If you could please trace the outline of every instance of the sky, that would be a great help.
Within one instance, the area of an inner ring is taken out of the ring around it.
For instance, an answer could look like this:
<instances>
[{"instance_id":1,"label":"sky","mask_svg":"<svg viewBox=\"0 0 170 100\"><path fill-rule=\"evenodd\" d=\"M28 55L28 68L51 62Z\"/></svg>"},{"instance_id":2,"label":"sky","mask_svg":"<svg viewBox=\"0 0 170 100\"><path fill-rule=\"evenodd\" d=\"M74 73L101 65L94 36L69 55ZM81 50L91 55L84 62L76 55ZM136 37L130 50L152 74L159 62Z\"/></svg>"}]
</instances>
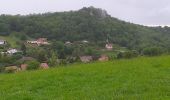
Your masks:
<instances>
[{"instance_id":1,"label":"sky","mask_svg":"<svg viewBox=\"0 0 170 100\"><path fill-rule=\"evenodd\" d=\"M23 15L37 13L53 12L57 12L75 10L81 9L82 7L86 7L93 6L97 8L101 8L106 10L112 17L115 17L125 21L143 25L170 25L170 0L0 0L0 14L10 14L14 15L19 14Z\"/></svg>"}]
</instances>

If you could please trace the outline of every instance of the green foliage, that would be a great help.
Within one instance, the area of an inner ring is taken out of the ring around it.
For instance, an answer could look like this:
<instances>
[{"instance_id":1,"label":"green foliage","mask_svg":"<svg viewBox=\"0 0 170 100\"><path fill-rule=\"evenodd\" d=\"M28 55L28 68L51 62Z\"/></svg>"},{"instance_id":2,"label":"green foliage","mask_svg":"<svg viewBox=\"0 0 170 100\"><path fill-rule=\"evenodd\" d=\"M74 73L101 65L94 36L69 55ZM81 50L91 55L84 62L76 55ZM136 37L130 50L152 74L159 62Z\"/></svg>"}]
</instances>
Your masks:
<instances>
[{"instance_id":1,"label":"green foliage","mask_svg":"<svg viewBox=\"0 0 170 100\"><path fill-rule=\"evenodd\" d=\"M152 56L156 56L162 54L163 50L162 52L161 48L155 47L151 47L149 48L145 48L143 51L144 56L145 55Z\"/></svg>"},{"instance_id":2,"label":"green foliage","mask_svg":"<svg viewBox=\"0 0 170 100\"><path fill-rule=\"evenodd\" d=\"M26 51L27 49L24 43L22 43L21 46L21 50L23 53L23 55L26 55Z\"/></svg>"},{"instance_id":3,"label":"green foliage","mask_svg":"<svg viewBox=\"0 0 170 100\"><path fill-rule=\"evenodd\" d=\"M23 55L21 54L23 53L20 52L13 54L11 57L16 60L21 59Z\"/></svg>"},{"instance_id":4,"label":"green foliage","mask_svg":"<svg viewBox=\"0 0 170 100\"><path fill-rule=\"evenodd\" d=\"M138 56L139 55L137 51L127 51L123 52L119 52L117 55L117 57L118 59L123 58L133 58Z\"/></svg>"},{"instance_id":5,"label":"green foliage","mask_svg":"<svg viewBox=\"0 0 170 100\"><path fill-rule=\"evenodd\" d=\"M85 49L85 55L93 55L95 52L93 49L88 47L88 48Z\"/></svg>"},{"instance_id":6,"label":"green foliage","mask_svg":"<svg viewBox=\"0 0 170 100\"><path fill-rule=\"evenodd\" d=\"M58 65L59 64L57 54L54 52L51 53L51 55L52 53L51 58L49 58L49 62L48 60L50 66L53 67Z\"/></svg>"},{"instance_id":7,"label":"green foliage","mask_svg":"<svg viewBox=\"0 0 170 100\"><path fill-rule=\"evenodd\" d=\"M49 40L66 41L76 41L87 40L95 43L99 46L103 46L105 43L107 39L112 43L117 44L121 46L126 47L132 50L134 49L136 50L140 50L147 47L154 46L158 46L164 48L170 48L169 44L170 30L168 27L162 28L159 27L157 28L146 27L130 23L125 22L112 17L110 15L109 16L105 10L99 9L92 7L86 8L85 6L85 8L75 11L55 13L49 13L33 15L21 16L16 15L18 16L1 15L0 18L0 34L7 34L8 36L8 33L15 34L12 32L17 32L19 40L26 40L27 37L36 38L41 37L45 37L49 39ZM59 49L58 54L59 58L66 58L64 52L63 54L63 49Z\"/></svg>"},{"instance_id":8,"label":"green foliage","mask_svg":"<svg viewBox=\"0 0 170 100\"><path fill-rule=\"evenodd\" d=\"M39 68L40 64L38 61L34 60L32 61L28 61L27 64L28 65L27 69L30 70L34 70Z\"/></svg>"},{"instance_id":9,"label":"green foliage","mask_svg":"<svg viewBox=\"0 0 170 100\"><path fill-rule=\"evenodd\" d=\"M49 52L45 51L48 49L39 48L41 47L28 47L27 50L27 56L28 56L32 57L36 59L40 62L47 61L47 57Z\"/></svg>"},{"instance_id":10,"label":"green foliage","mask_svg":"<svg viewBox=\"0 0 170 100\"><path fill-rule=\"evenodd\" d=\"M79 60L78 59L77 57L69 56L66 58L66 63L68 64L73 63Z\"/></svg>"},{"instance_id":11,"label":"green foliage","mask_svg":"<svg viewBox=\"0 0 170 100\"><path fill-rule=\"evenodd\" d=\"M62 59L66 58L64 57L66 56L64 43L59 41L54 41L52 45L51 46L52 50L56 51L58 55L58 58Z\"/></svg>"},{"instance_id":12,"label":"green foliage","mask_svg":"<svg viewBox=\"0 0 170 100\"><path fill-rule=\"evenodd\" d=\"M145 55L153 56L154 55L158 55L163 52L167 52L170 51L170 27L154 27L156 28L138 25L122 21L118 19L112 17L104 10L92 7L85 7L77 11L49 13L41 14L37 14L22 16L18 15L14 16L6 15L0 15L0 35L5 35L0 37L1 38L8 41L8 44L0 48L0 52L5 51L10 47L15 48L19 48L23 51L23 55L26 56L32 57L36 59L40 62L49 61L52 65L56 65L55 57L47 51L52 51L56 54L58 59L62 59L61 61L68 63L76 61L76 58L83 55L92 55L97 59L101 53L106 43L108 42L118 46L119 47L124 47L130 50L136 50L141 53ZM52 45L44 46L29 46L22 43L29 39L35 39L41 37L48 38ZM16 55L18 56L1 58L1 65L15 64L16 60L20 58L20 55ZM118 53L118 58L129 58L136 57L138 54L132 51L133 52ZM63 44L67 41L71 41L74 45L69 45ZM89 43L82 43L83 39L89 41ZM157 48L149 48L152 47L160 47L163 51ZM109 58L114 58L115 52L114 55Z\"/></svg>"},{"instance_id":13,"label":"green foliage","mask_svg":"<svg viewBox=\"0 0 170 100\"><path fill-rule=\"evenodd\" d=\"M0 55L0 67L4 67L12 65L15 65L18 59L19 60L22 56L22 54L21 53L17 53L13 55L5 55L7 54Z\"/></svg>"}]
</instances>

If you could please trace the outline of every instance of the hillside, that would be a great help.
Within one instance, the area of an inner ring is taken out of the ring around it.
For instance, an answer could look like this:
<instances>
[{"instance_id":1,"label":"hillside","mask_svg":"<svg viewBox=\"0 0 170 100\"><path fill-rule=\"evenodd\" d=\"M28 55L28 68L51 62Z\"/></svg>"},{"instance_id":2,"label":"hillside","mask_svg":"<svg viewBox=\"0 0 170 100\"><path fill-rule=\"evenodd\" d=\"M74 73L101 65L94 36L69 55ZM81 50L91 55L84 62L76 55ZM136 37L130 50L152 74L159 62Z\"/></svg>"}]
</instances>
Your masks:
<instances>
[{"instance_id":1,"label":"hillside","mask_svg":"<svg viewBox=\"0 0 170 100\"><path fill-rule=\"evenodd\" d=\"M118 60L107 62L99 63L99 62L88 64L76 64L68 66L46 70L33 71L27 72L23 72L15 74L0 74L0 99L3 100L52 100L56 99L65 100L91 100L89 99L99 100L153 100L157 99L162 100L169 100L170 96L169 94L170 92L169 82L170 78L170 61L169 63L170 56L163 56L159 57L154 57L150 58L144 57L127 60Z\"/></svg>"},{"instance_id":2,"label":"hillside","mask_svg":"<svg viewBox=\"0 0 170 100\"><path fill-rule=\"evenodd\" d=\"M123 47L126 47L133 50L133 49L141 51L145 48L152 47L156 47L163 48L163 50L169 50L170 46L169 44L170 40L170 32L163 28L152 28L144 26L134 24L119 20L119 19L112 17L104 10L92 7L88 7L90 8L83 8L77 11L64 12L48 13L23 16L19 15L14 16L6 15L1 15L0 18L0 34L3 35L8 35L13 33L11 32L16 32L23 33L32 38L46 37L50 40L65 41L72 41L87 40L93 43L93 42L100 46L105 44L107 40L111 43L119 45Z\"/></svg>"},{"instance_id":3,"label":"hillside","mask_svg":"<svg viewBox=\"0 0 170 100\"><path fill-rule=\"evenodd\" d=\"M22 42L22 41L17 35L19 34L15 33L13 33L7 36L0 36L0 39L5 40L7 41L10 46L10 47L15 48L20 48L20 42Z\"/></svg>"}]
</instances>

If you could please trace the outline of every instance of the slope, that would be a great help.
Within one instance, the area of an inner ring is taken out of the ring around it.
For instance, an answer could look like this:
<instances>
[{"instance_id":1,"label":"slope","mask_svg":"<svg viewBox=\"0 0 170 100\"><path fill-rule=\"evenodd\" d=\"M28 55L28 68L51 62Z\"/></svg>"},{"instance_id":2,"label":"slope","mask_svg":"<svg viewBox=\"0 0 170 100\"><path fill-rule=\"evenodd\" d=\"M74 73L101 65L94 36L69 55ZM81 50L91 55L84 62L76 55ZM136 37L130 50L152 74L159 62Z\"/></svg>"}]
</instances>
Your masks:
<instances>
[{"instance_id":1,"label":"slope","mask_svg":"<svg viewBox=\"0 0 170 100\"><path fill-rule=\"evenodd\" d=\"M143 57L134 59L126 60L118 60L109 62L97 63L99 62L88 64L79 64L46 70L35 71L12 74L0 75L0 100L52 100L56 99L63 100L92 100L90 99L99 100L111 100L115 99L120 100L153 100L157 99L164 100L169 100L170 96L169 94L170 92L169 82L170 78L170 64L169 62L170 56L163 56L159 57L155 57L151 58Z\"/></svg>"},{"instance_id":2,"label":"slope","mask_svg":"<svg viewBox=\"0 0 170 100\"><path fill-rule=\"evenodd\" d=\"M19 15L14 16L6 15L1 15L0 18L0 34L13 34L10 32L21 32L26 34L30 37L34 38L41 37L45 37L49 39L49 40L68 41L74 41L87 40L98 45L105 44L107 39L111 43L117 44L121 46L126 47L130 49L143 50L141 49L153 46L158 47L165 49L170 49L170 44L169 46L170 38L170 34L165 34L165 32L164 31L160 31L156 29L144 26L134 24L119 20L119 19L112 17L104 10L92 7L87 8L85 7L77 11L51 13L39 14L23 16Z\"/></svg>"}]
</instances>

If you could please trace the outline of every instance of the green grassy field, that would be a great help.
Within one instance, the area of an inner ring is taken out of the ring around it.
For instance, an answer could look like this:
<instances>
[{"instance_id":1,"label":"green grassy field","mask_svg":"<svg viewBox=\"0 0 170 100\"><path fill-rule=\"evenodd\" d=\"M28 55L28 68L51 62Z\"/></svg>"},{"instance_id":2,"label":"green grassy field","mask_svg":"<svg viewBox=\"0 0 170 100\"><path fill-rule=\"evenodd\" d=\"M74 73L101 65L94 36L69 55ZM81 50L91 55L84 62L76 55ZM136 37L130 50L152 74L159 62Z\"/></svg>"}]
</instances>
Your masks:
<instances>
[{"instance_id":1,"label":"green grassy field","mask_svg":"<svg viewBox=\"0 0 170 100\"><path fill-rule=\"evenodd\" d=\"M29 72L24 72L13 74L0 74L0 100L170 100L170 56L162 56L160 57L153 57L151 58L143 57L127 60L119 60L107 62L99 62L88 64L76 64L68 66L46 70L42 70Z\"/></svg>"},{"instance_id":2,"label":"green grassy field","mask_svg":"<svg viewBox=\"0 0 170 100\"><path fill-rule=\"evenodd\" d=\"M6 40L10 46L10 47L15 48L20 48L20 45L17 43L24 42L26 41L23 41L19 38L21 37L17 37L20 36L19 33L13 33L7 36L0 36L0 39ZM32 38L28 37L26 38L30 39Z\"/></svg>"},{"instance_id":3,"label":"green grassy field","mask_svg":"<svg viewBox=\"0 0 170 100\"><path fill-rule=\"evenodd\" d=\"M0 39L3 39L7 41L11 46L12 47L14 48L17 47L16 41L17 42L18 41L17 38L13 37L1 36L0 35Z\"/></svg>"}]
</instances>

